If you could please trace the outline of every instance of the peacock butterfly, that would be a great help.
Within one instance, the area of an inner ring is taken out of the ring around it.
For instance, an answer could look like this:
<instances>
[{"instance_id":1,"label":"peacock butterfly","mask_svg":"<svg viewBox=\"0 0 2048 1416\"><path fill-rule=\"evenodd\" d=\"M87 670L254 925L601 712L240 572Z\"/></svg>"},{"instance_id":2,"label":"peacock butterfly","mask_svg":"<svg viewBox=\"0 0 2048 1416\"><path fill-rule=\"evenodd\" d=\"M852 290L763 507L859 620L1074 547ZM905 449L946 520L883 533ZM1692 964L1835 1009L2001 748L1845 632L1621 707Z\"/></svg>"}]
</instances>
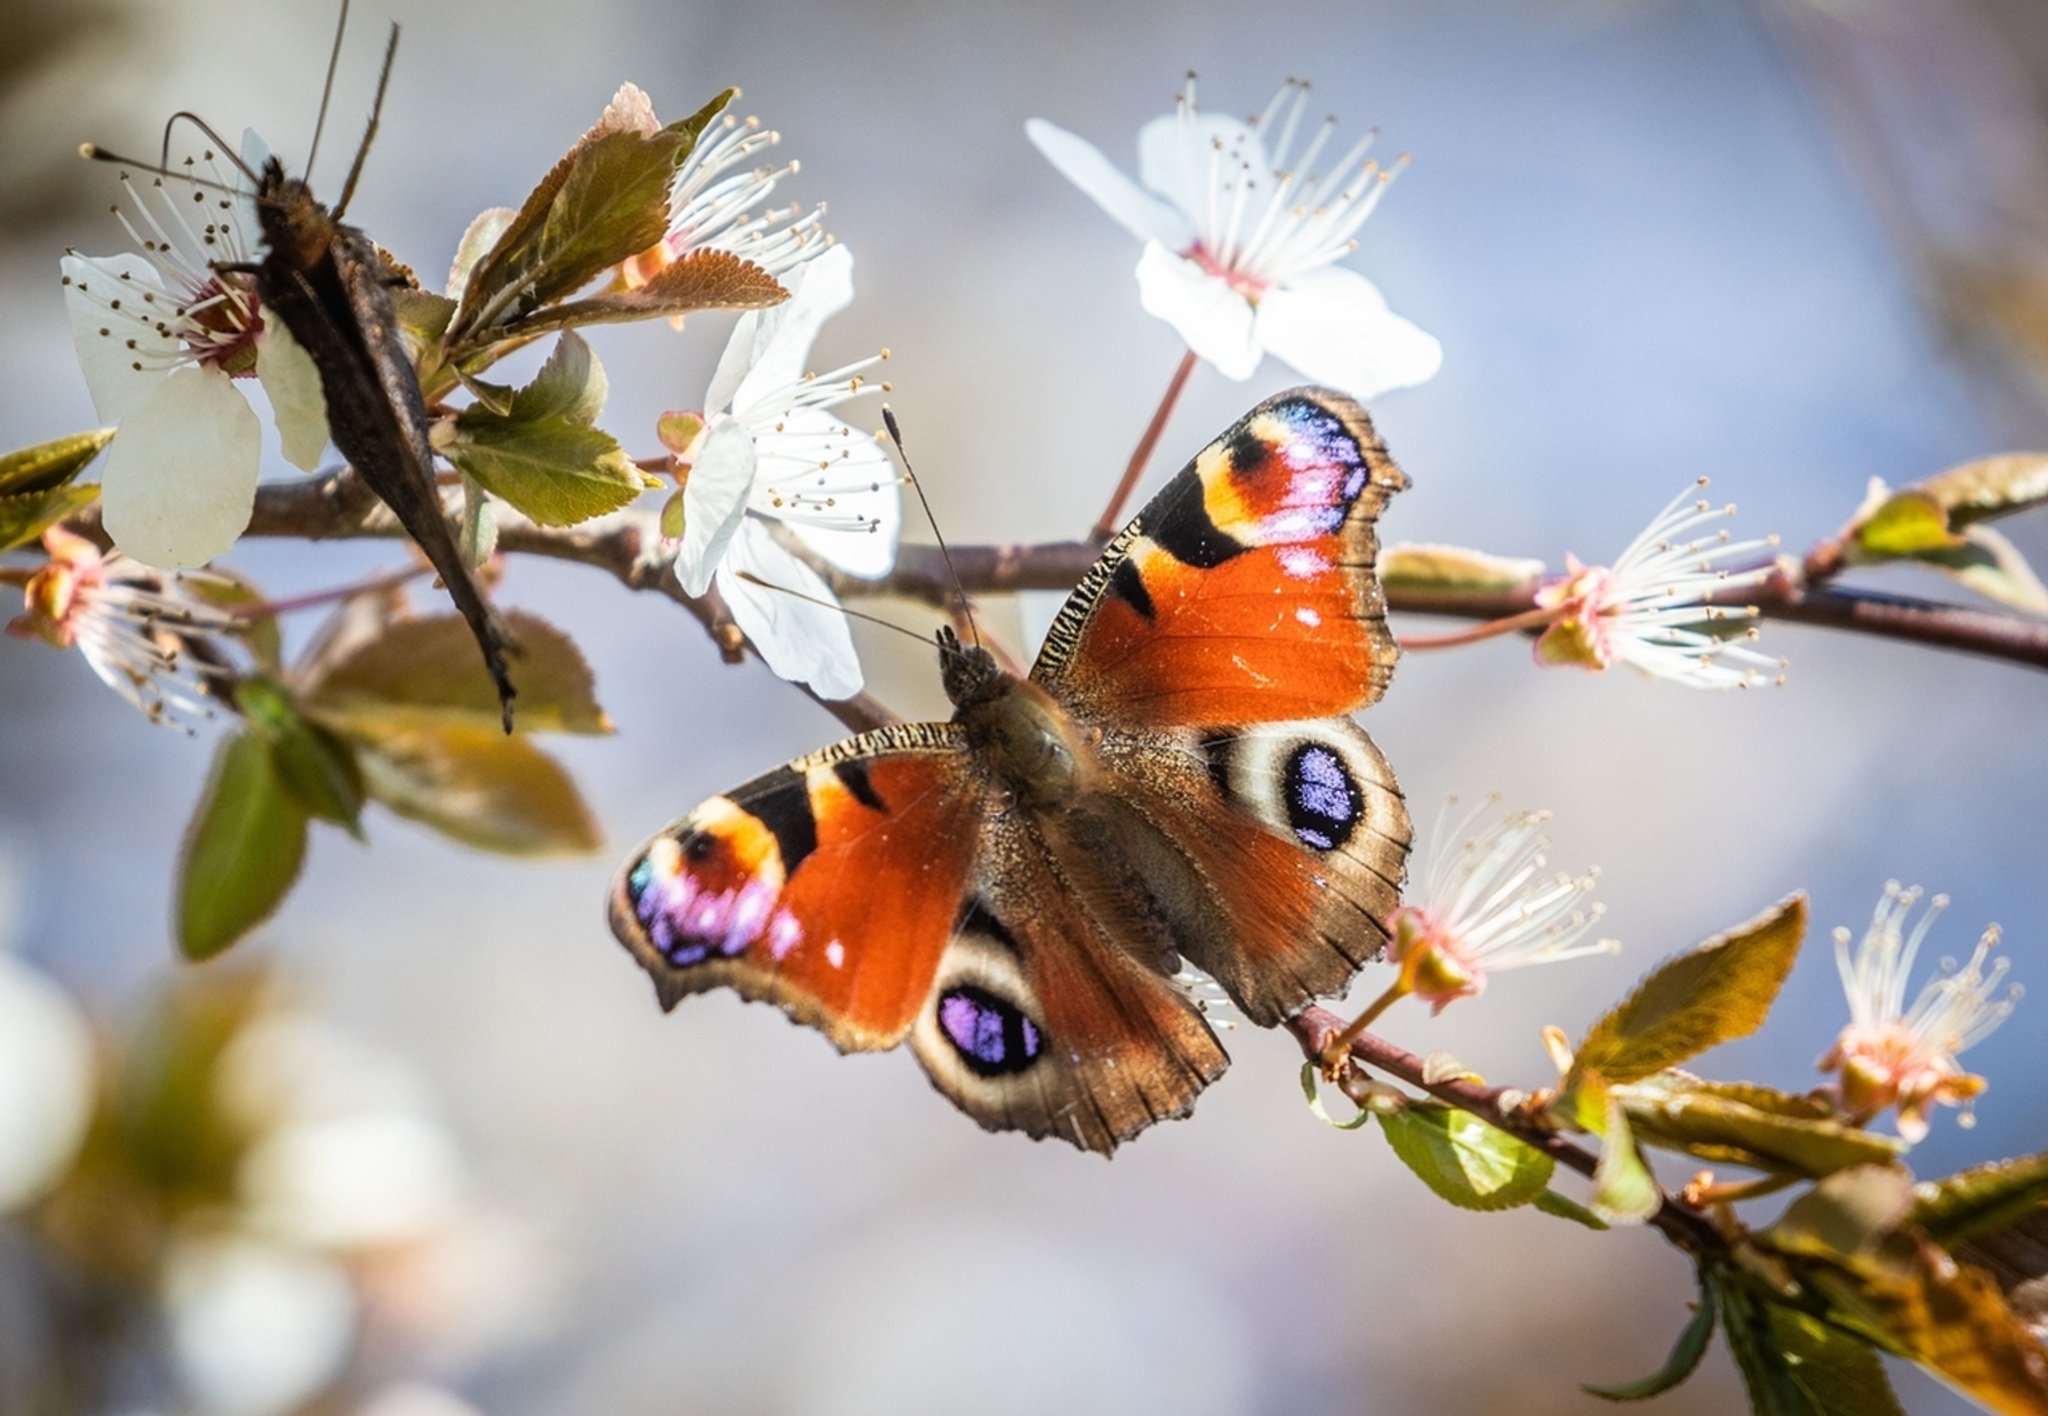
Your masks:
<instances>
[{"instance_id":1,"label":"peacock butterfly","mask_svg":"<svg viewBox=\"0 0 2048 1416\"><path fill-rule=\"evenodd\" d=\"M936 1087L985 1127L1052 1136L1104 1154L1156 1121L1184 1115L1229 1060L1199 1008L1171 981L1184 959L1213 976L1249 1021L1270 1026L1344 987L1387 940L1384 921L1398 903L1411 832L1403 800L1387 761L1347 715L1381 696L1397 658L1375 572L1376 519L1390 494L1407 486L1359 405L1334 392L1301 388L1264 401L1194 458L1107 547L1059 612L1028 678L1004 671L989 652L941 632L941 664L952 720L884 726L800 758L696 809L645 844L618 873L609 896L611 928L651 976L663 1007L715 986L772 1002L846 1051L910 1046Z\"/></svg>"}]
</instances>

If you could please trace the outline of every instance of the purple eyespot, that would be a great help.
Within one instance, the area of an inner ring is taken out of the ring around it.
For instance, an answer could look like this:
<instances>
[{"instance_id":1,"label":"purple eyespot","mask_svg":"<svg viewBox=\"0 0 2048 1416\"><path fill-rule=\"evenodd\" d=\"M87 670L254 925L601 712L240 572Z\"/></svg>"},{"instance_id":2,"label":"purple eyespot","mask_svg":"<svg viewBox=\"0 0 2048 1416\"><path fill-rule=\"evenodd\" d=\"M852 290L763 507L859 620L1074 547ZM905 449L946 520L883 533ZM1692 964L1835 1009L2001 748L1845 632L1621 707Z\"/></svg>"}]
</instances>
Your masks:
<instances>
[{"instance_id":1,"label":"purple eyespot","mask_svg":"<svg viewBox=\"0 0 2048 1416\"><path fill-rule=\"evenodd\" d=\"M1043 1035L1035 1023L1012 1004L981 988L963 984L945 991L938 1000L937 1016L941 1029L971 1071L985 1077L1021 1072L1034 1063L1043 1051Z\"/></svg>"},{"instance_id":2,"label":"purple eyespot","mask_svg":"<svg viewBox=\"0 0 2048 1416\"><path fill-rule=\"evenodd\" d=\"M1363 795L1340 757L1326 745L1306 741L1295 748L1286 761L1282 789L1290 826L1301 841L1317 850L1332 851L1348 841L1363 810Z\"/></svg>"}]
</instances>

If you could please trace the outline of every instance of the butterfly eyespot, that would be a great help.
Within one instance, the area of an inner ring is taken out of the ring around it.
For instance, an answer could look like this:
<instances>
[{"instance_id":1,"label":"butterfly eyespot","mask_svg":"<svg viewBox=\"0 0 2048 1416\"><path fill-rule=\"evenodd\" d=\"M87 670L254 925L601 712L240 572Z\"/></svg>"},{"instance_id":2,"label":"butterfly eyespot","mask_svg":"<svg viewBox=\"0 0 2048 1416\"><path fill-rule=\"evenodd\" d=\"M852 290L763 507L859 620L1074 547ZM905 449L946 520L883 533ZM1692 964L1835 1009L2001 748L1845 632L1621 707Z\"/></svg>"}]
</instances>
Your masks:
<instances>
[{"instance_id":1,"label":"butterfly eyespot","mask_svg":"<svg viewBox=\"0 0 2048 1416\"><path fill-rule=\"evenodd\" d=\"M701 863L709 859L716 849L716 839L708 833L698 833L690 836L680 844L684 857L692 863Z\"/></svg>"},{"instance_id":2,"label":"butterfly eyespot","mask_svg":"<svg viewBox=\"0 0 2048 1416\"><path fill-rule=\"evenodd\" d=\"M1298 745L1287 758L1282 781L1284 801L1290 827L1302 842L1318 850L1329 851L1342 846L1350 837L1364 810L1364 796L1342 758L1327 746L1312 741Z\"/></svg>"},{"instance_id":3,"label":"butterfly eyespot","mask_svg":"<svg viewBox=\"0 0 2048 1416\"><path fill-rule=\"evenodd\" d=\"M1044 1051L1044 1035L1037 1025L1018 1008L985 989L970 985L959 985L942 992L937 1003L937 1016L941 1031L969 1069L984 1077L1018 1073L1033 1065Z\"/></svg>"}]
</instances>

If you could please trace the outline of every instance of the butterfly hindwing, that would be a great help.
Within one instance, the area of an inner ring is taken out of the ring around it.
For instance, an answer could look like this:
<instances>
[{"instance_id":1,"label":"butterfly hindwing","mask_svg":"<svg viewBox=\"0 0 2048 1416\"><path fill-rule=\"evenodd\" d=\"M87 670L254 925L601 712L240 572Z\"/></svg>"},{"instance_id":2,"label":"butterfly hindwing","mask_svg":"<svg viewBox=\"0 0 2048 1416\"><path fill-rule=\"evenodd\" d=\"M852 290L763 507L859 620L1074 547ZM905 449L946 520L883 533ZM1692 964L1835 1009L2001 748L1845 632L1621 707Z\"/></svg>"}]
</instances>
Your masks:
<instances>
[{"instance_id":1,"label":"butterfly hindwing","mask_svg":"<svg viewBox=\"0 0 2048 1416\"><path fill-rule=\"evenodd\" d=\"M915 723L876 730L793 762L701 806L647 843L617 876L611 898L612 928L651 975L665 1007L696 991L728 985L747 998L773 1001L798 1022L819 1028L842 1050L886 1049L900 1043L931 991L932 979L956 923L975 856L981 789L956 727Z\"/></svg>"},{"instance_id":2,"label":"butterfly hindwing","mask_svg":"<svg viewBox=\"0 0 2048 1416\"><path fill-rule=\"evenodd\" d=\"M1018 1129L1034 1137L1056 1136L1082 1148L1106 1154L1154 1122L1188 1114L1199 1092L1224 1071L1229 1059L1193 1003L1141 957L1166 943L1121 879L1089 867L1100 857L1042 834L1062 827L993 809L985 823L984 850L955 935L940 961L932 990L912 1032L912 1047L937 1088L989 1129Z\"/></svg>"},{"instance_id":3,"label":"butterfly hindwing","mask_svg":"<svg viewBox=\"0 0 2048 1416\"><path fill-rule=\"evenodd\" d=\"M1032 676L1082 719L1131 725L1250 722L1319 718L1354 711L1377 699L1390 677L1396 654L1376 576L1375 520L1390 494L1407 486L1358 404L1331 391L1303 389L1277 395L1255 408L1178 473L1108 547L1056 618Z\"/></svg>"}]
</instances>

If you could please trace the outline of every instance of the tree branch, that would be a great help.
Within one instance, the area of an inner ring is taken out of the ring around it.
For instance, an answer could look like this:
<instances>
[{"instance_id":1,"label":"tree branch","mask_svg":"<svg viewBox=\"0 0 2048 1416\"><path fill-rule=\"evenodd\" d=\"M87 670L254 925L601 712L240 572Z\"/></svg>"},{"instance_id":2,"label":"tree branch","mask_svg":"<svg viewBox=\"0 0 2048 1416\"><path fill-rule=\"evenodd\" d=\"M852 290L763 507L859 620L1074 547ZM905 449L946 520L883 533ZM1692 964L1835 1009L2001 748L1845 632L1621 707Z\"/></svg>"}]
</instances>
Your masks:
<instances>
[{"instance_id":1,"label":"tree branch","mask_svg":"<svg viewBox=\"0 0 2048 1416\"><path fill-rule=\"evenodd\" d=\"M1428 1080L1425 1060L1369 1032L1352 1039L1348 1050L1354 1060L1402 1081L1475 1116L1553 1157L1558 1163L1588 1177L1594 1174L1599 1157L1533 1119L1521 1106L1522 1095L1503 1088L1489 1088L1467 1078ZM1679 1247L1696 1256L1727 1255L1729 1243L1708 1216L1660 1193L1660 1207L1648 1221ZM1310 1061L1319 1062L1327 1045L1344 1028L1344 1020L1326 1009L1311 1006L1286 1023Z\"/></svg>"}]
</instances>

